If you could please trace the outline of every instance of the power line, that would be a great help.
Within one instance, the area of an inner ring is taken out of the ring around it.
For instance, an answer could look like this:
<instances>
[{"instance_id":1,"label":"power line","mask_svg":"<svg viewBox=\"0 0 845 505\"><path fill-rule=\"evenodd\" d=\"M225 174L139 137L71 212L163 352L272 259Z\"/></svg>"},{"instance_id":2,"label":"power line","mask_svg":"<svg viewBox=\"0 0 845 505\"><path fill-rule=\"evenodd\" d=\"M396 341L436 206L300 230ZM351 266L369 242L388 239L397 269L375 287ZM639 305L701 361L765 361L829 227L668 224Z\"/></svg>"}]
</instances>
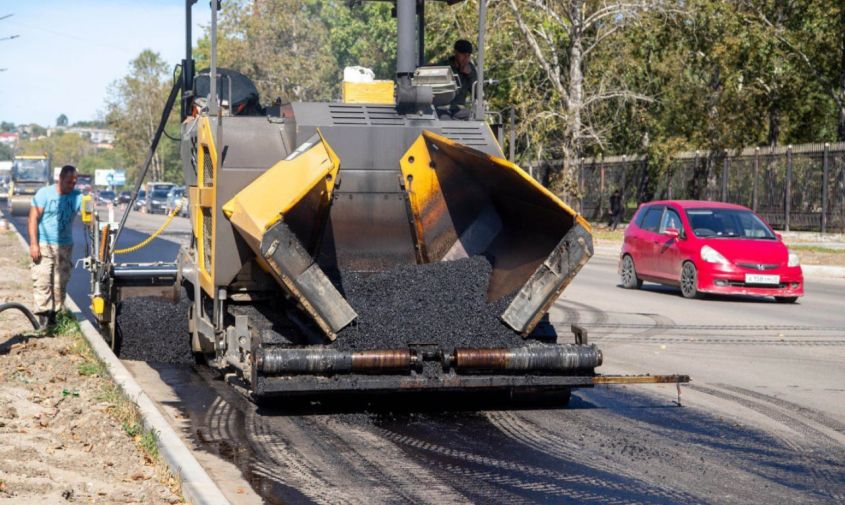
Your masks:
<instances>
[{"instance_id":1,"label":"power line","mask_svg":"<svg viewBox=\"0 0 845 505\"><path fill-rule=\"evenodd\" d=\"M0 20L2 20L10 17L14 15L14 13L11 13L0 17Z\"/></svg>"},{"instance_id":2,"label":"power line","mask_svg":"<svg viewBox=\"0 0 845 505\"><path fill-rule=\"evenodd\" d=\"M15 39L20 37L21 36L17 34L12 36L4 37L0 38L0 41L9 40Z\"/></svg>"}]
</instances>

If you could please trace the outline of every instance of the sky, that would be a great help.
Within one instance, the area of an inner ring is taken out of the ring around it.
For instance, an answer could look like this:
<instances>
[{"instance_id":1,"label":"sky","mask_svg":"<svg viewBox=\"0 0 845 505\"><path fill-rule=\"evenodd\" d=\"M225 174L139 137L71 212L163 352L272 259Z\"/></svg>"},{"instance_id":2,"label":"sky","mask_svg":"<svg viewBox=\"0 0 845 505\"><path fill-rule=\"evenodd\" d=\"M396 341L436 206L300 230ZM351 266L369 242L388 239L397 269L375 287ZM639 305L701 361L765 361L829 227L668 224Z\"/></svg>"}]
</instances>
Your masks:
<instances>
[{"instance_id":1,"label":"sky","mask_svg":"<svg viewBox=\"0 0 845 505\"><path fill-rule=\"evenodd\" d=\"M97 119L104 114L108 85L128 74L130 61L146 48L158 52L171 67L177 65L184 56L185 36L184 24L185 0L0 0L0 18L9 14L14 15L0 21L0 69L7 69L0 72L0 120L21 124L36 123L46 127L53 125L60 114L65 113L71 122ZM209 1L199 0L193 7L193 38L195 42L210 23ZM10 40L1 40L14 34L20 37Z\"/></svg>"}]
</instances>

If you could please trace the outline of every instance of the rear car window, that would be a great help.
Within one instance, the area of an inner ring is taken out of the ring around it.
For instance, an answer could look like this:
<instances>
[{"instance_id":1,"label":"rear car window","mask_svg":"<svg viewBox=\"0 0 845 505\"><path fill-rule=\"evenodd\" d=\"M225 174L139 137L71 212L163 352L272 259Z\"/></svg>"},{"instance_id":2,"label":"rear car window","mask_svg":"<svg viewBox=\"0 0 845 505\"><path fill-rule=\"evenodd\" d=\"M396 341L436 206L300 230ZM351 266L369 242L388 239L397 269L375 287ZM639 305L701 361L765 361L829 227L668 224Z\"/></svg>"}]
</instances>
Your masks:
<instances>
[{"instance_id":1,"label":"rear car window","mask_svg":"<svg viewBox=\"0 0 845 505\"><path fill-rule=\"evenodd\" d=\"M648 231L657 232L660 222L663 211L663 207L653 207L647 209L644 216L642 220L641 228Z\"/></svg>"}]
</instances>

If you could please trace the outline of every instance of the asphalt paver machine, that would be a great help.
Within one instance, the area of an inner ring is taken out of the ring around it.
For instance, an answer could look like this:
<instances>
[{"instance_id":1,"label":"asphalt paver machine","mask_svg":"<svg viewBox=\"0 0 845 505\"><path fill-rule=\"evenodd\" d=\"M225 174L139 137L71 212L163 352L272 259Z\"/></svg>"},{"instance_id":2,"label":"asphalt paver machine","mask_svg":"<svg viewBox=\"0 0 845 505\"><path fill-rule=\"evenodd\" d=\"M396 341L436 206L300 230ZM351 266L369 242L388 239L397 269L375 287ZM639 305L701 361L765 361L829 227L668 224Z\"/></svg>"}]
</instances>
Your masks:
<instances>
[{"instance_id":1,"label":"asphalt paver machine","mask_svg":"<svg viewBox=\"0 0 845 505\"><path fill-rule=\"evenodd\" d=\"M114 343L115 307L125 297L158 290L170 295L180 285L190 300L184 344L257 396L350 392L525 390L559 390L618 382L684 382L687 376L603 376L594 372L602 363L602 351L586 341L586 331L559 336L545 320L549 309L593 253L591 226L568 205L503 156L502 148L485 119L483 64L485 1L480 2L477 78L468 120L455 120L439 112L454 98L456 84L450 68L423 66L424 10L418 0L396 0L398 56L395 83L386 97L373 89L372 101L298 102L263 108L246 76L216 66L216 11L212 9L210 70L194 75L189 34L181 79L171 92L162 117L162 126L181 91L181 149L192 234L191 246L183 249L175 262L137 265L115 263L113 249L127 218L125 213L119 223L89 219L95 254L85 262L92 275L92 307L109 339ZM401 345L374 337L355 346L342 345L364 321L337 278L347 274L363 277L481 256L492 266L485 287L486 301L501 308L496 322L517 338L514 344L502 346L455 344L420 333L418 321L441 318L436 308L450 302L448 291L419 300L402 329Z\"/></svg>"}]
</instances>

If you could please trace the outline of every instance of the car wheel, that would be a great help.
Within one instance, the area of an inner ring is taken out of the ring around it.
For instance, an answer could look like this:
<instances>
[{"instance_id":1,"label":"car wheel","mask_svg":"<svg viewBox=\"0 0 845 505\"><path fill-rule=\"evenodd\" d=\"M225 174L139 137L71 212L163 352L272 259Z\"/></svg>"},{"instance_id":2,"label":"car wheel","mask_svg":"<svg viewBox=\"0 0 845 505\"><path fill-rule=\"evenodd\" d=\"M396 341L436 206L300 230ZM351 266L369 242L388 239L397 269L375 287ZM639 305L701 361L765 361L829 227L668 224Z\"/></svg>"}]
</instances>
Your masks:
<instances>
[{"instance_id":1,"label":"car wheel","mask_svg":"<svg viewBox=\"0 0 845 505\"><path fill-rule=\"evenodd\" d=\"M775 300L778 303L786 304L787 303L789 304L797 302L798 298L797 296L777 297L776 295Z\"/></svg>"},{"instance_id":2,"label":"car wheel","mask_svg":"<svg viewBox=\"0 0 845 505\"><path fill-rule=\"evenodd\" d=\"M622 286L627 289L639 289L642 285L643 281L637 277L636 271L632 257L626 254L622 259L621 280Z\"/></svg>"},{"instance_id":3,"label":"car wheel","mask_svg":"<svg viewBox=\"0 0 845 505\"><path fill-rule=\"evenodd\" d=\"M689 262L684 262L682 269L680 283L681 290L683 297L692 299L701 297L697 287L697 270L693 263Z\"/></svg>"}]
</instances>

